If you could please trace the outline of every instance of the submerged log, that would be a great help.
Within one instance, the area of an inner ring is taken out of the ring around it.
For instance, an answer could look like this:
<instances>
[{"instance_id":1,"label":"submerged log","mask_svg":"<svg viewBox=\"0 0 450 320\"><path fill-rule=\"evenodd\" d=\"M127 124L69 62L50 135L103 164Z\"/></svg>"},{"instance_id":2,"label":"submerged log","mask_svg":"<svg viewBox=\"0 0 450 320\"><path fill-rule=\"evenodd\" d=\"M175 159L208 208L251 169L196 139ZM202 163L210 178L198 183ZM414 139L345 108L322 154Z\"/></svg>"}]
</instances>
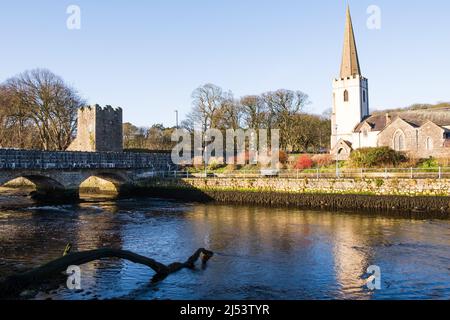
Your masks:
<instances>
[{"instance_id":1,"label":"submerged log","mask_svg":"<svg viewBox=\"0 0 450 320\"><path fill-rule=\"evenodd\" d=\"M119 258L147 266L156 272L151 282L157 282L163 280L169 275L185 268L192 269L195 267L195 263L201 258L203 266L213 256L213 252L200 248L190 257L183 263L177 262L167 265L161 263L153 259L133 253L129 251L105 248L96 250L81 252L71 253L50 262L42 266L22 274L10 276L0 284L0 299L15 297L28 288L38 286L56 276L60 276L62 272L65 272L69 266L82 265L97 260L108 258Z\"/></svg>"}]
</instances>

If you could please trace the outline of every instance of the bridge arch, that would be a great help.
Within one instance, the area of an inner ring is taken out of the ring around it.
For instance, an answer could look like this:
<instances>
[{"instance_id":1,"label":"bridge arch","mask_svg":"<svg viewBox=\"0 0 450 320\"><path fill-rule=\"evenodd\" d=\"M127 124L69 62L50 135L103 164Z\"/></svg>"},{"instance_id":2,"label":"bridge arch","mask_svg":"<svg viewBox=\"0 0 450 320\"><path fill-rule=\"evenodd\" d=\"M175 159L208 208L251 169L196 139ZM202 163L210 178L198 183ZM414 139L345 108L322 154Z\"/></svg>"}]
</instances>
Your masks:
<instances>
[{"instance_id":1,"label":"bridge arch","mask_svg":"<svg viewBox=\"0 0 450 320\"><path fill-rule=\"evenodd\" d=\"M99 194L104 195L117 196L123 193L126 185L128 184L128 179L122 175L118 173L102 172L93 173L88 176L80 183L79 187L79 191L80 195Z\"/></svg>"},{"instance_id":2,"label":"bridge arch","mask_svg":"<svg viewBox=\"0 0 450 320\"><path fill-rule=\"evenodd\" d=\"M42 191L65 190L64 186L56 180L50 177L42 175L32 174L26 174L20 175L13 175L5 177L0 180L0 187L5 185L10 184L18 186L21 184L32 187L33 185L37 192L38 191ZM26 181L21 181L18 179L23 179ZM29 182L30 184L26 183Z\"/></svg>"},{"instance_id":3,"label":"bridge arch","mask_svg":"<svg viewBox=\"0 0 450 320\"><path fill-rule=\"evenodd\" d=\"M78 195L66 189L64 185L53 177L37 174L11 174L1 175L0 180L0 186L6 186L25 191L30 191L30 196L34 199L40 201L63 201L67 199L77 198Z\"/></svg>"}]
</instances>

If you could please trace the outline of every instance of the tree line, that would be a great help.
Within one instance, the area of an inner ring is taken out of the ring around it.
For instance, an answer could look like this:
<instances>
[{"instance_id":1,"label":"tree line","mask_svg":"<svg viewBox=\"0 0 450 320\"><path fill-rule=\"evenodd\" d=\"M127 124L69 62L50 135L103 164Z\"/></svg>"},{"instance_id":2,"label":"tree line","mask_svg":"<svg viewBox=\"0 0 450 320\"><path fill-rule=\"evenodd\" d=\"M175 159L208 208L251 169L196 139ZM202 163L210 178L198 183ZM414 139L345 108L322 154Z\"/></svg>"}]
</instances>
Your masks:
<instances>
[{"instance_id":1,"label":"tree line","mask_svg":"<svg viewBox=\"0 0 450 320\"><path fill-rule=\"evenodd\" d=\"M306 113L305 108L310 103L308 95L302 92L283 89L268 92L258 95L249 95L236 99L231 91L225 91L221 88L213 84L207 84L194 90L192 96L193 106L191 111L182 123L182 127L190 131L199 130L203 132L212 128L223 130L230 129L279 129L280 133L280 149L292 152L321 152L329 147L329 138L331 134L331 126L330 117L325 114L321 116Z\"/></svg>"},{"instance_id":2,"label":"tree line","mask_svg":"<svg viewBox=\"0 0 450 320\"><path fill-rule=\"evenodd\" d=\"M205 131L211 128L223 130L230 129L280 129L281 149L294 152L320 152L329 147L329 139L331 127L329 117L309 114L304 111L309 102L309 96L303 92L282 89L257 95L248 95L236 99L232 93L212 84L207 84L194 90L192 94L192 109L180 126L190 131L198 130ZM12 148L57 151L65 150L73 140L76 134L76 125L77 109L86 105L86 101L69 85L60 77L45 69L36 69L19 74L0 84L0 148ZM124 123L124 149L171 150L175 144L170 140L175 127L167 128L160 124L149 127L138 127L130 123Z\"/></svg>"},{"instance_id":3,"label":"tree line","mask_svg":"<svg viewBox=\"0 0 450 320\"><path fill-rule=\"evenodd\" d=\"M162 124L156 124L148 128L146 127L138 127L130 123L124 123L123 127L124 143L124 149L127 150L133 151L151 150L168 151L172 150L175 144L171 141L172 139L172 134L176 128L175 127L169 128L164 127Z\"/></svg>"}]
</instances>

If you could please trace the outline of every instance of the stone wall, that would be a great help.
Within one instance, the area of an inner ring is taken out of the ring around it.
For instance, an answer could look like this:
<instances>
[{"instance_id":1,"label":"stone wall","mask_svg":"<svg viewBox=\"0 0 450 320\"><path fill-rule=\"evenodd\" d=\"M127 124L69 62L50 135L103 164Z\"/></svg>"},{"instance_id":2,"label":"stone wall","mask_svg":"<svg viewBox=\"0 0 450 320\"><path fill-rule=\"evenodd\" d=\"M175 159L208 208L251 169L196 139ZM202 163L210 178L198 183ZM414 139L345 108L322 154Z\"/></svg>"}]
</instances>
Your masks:
<instances>
[{"instance_id":1,"label":"stone wall","mask_svg":"<svg viewBox=\"0 0 450 320\"><path fill-rule=\"evenodd\" d=\"M146 181L151 185L159 187L164 187L193 188L201 190L223 190L240 191L263 192L300 193L353 194L381 195L422 196L450 196L450 180L446 179L345 179L338 180L334 179L293 179L271 178L213 178L209 179L176 179L156 180Z\"/></svg>"},{"instance_id":2,"label":"stone wall","mask_svg":"<svg viewBox=\"0 0 450 320\"><path fill-rule=\"evenodd\" d=\"M96 128L96 118L97 108L87 107L82 108L78 109L77 116L77 136L72 142L67 149L67 151L74 151L95 152L96 148L96 142L95 138Z\"/></svg>"},{"instance_id":3,"label":"stone wall","mask_svg":"<svg viewBox=\"0 0 450 320\"><path fill-rule=\"evenodd\" d=\"M428 217L435 213L440 217L450 215L450 180L417 180L413 179L367 180L348 179L344 180L270 179L242 179L173 179L163 180L153 179L140 184L140 189L138 193L146 196L165 197L179 199L186 201L215 202L269 206L284 206L300 208L309 208L333 210L382 211L396 213L424 214Z\"/></svg>"},{"instance_id":4,"label":"stone wall","mask_svg":"<svg viewBox=\"0 0 450 320\"><path fill-rule=\"evenodd\" d=\"M103 108L97 105L80 108L78 111L77 122L77 136L67 150L72 151L99 152L121 152L123 149L123 128L122 124L123 112L121 108L114 109L110 105Z\"/></svg>"},{"instance_id":5,"label":"stone wall","mask_svg":"<svg viewBox=\"0 0 450 320\"><path fill-rule=\"evenodd\" d=\"M111 152L107 153L81 152L56 152L32 151L5 149L0 149L0 170L44 170L67 169L137 169L144 168L159 171L168 170L168 165L172 165L171 157L170 153L116 153Z\"/></svg>"},{"instance_id":6,"label":"stone wall","mask_svg":"<svg viewBox=\"0 0 450 320\"><path fill-rule=\"evenodd\" d=\"M395 149L394 142L394 138L396 134L404 134L404 151L408 152L412 158L427 158L431 157L440 158L446 158L450 157L450 148L445 146L444 129L431 122L429 122L420 127L414 127L403 120L399 118L379 133L378 140L378 146L386 146ZM427 147L427 139L429 139L429 143Z\"/></svg>"},{"instance_id":7,"label":"stone wall","mask_svg":"<svg viewBox=\"0 0 450 320\"><path fill-rule=\"evenodd\" d=\"M102 152L119 152L123 151L123 125L122 116L122 108L114 109L110 106L103 109L101 108L97 110L96 123L96 147L95 151Z\"/></svg>"},{"instance_id":8,"label":"stone wall","mask_svg":"<svg viewBox=\"0 0 450 320\"><path fill-rule=\"evenodd\" d=\"M450 157L450 148L445 146L444 131L443 129L431 122L429 122L420 127L419 131L417 145L418 143L418 157L425 158L433 157L438 158L443 158ZM429 139L429 143L427 143L427 139Z\"/></svg>"}]
</instances>

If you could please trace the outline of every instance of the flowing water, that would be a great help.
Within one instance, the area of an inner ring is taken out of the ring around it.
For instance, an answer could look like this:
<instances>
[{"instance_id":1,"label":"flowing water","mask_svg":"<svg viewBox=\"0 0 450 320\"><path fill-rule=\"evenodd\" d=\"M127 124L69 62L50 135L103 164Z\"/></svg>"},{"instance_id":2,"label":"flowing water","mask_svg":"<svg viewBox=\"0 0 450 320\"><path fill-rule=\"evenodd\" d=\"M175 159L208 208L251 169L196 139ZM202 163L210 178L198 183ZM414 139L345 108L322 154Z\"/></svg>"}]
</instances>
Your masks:
<instances>
[{"instance_id":1,"label":"flowing water","mask_svg":"<svg viewBox=\"0 0 450 320\"><path fill-rule=\"evenodd\" d=\"M73 243L73 249L78 251L108 247L126 249L155 259L164 263L183 261L201 246L217 253L209 262L206 269L183 270L156 284L149 284L153 271L144 266L117 259L102 260L81 266L81 291L69 291L63 282L59 289L33 295L34 299L281 299L450 299L450 220L423 220L365 214L209 204L193 204L147 198L101 201L62 205L36 205L21 197L2 195L0 199L0 276L4 276L38 266L61 255L67 243ZM371 264L381 268L381 290L371 291L366 287L367 269Z\"/></svg>"}]
</instances>

